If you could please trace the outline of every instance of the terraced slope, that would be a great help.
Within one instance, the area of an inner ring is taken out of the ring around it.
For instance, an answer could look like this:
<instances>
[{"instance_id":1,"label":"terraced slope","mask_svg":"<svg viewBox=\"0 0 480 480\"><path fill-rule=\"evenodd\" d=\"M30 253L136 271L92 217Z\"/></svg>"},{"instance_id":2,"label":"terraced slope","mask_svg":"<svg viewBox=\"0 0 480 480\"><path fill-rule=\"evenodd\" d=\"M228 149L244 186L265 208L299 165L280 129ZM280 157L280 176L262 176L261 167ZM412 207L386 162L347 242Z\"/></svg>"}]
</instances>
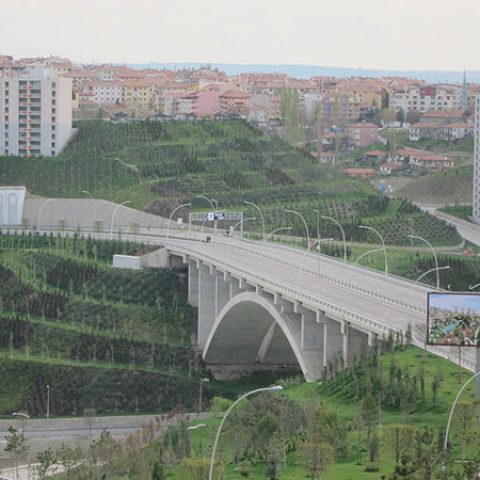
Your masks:
<instances>
[{"instance_id":1,"label":"terraced slope","mask_svg":"<svg viewBox=\"0 0 480 480\"><path fill-rule=\"evenodd\" d=\"M377 243L375 236L357 228L362 223L374 225L393 244L407 244L413 218L419 234L438 244L458 244L460 239L453 229L400 201L392 201L373 190L368 183L347 177L338 169L320 164L307 152L293 148L279 138L267 138L241 121L192 123L188 122L144 122L114 125L99 120L79 123L79 134L58 158L40 159L0 158L0 184L25 184L32 193L56 197L82 197L87 190L95 197L118 201L131 200L133 206L166 216L180 203L191 202L196 210L209 207L197 194L217 199L220 209L244 209L248 216L259 216L257 211L245 206L244 201L254 202L262 207L268 231L287 225L293 226L292 234L302 235L305 229L299 218L286 213L285 209L295 209L306 217L313 237L317 229L317 219L314 209L341 222L349 240ZM337 227L327 220L320 220L322 236L340 236ZM260 218L248 224L249 229L260 231Z\"/></svg>"}]
</instances>

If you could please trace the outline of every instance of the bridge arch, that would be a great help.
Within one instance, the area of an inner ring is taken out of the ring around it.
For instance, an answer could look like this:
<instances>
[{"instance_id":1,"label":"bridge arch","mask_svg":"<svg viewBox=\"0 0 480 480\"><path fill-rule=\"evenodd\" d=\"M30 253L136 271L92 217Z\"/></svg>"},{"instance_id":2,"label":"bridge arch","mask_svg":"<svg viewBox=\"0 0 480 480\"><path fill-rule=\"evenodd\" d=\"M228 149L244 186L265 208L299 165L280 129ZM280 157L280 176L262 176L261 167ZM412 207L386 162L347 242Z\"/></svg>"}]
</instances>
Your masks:
<instances>
[{"instance_id":1,"label":"bridge arch","mask_svg":"<svg viewBox=\"0 0 480 480\"><path fill-rule=\"evenodd\" d=\"M242 292L229 300L219 313L210 331L202 356L205 362L210 365L221 365L250 366L261 364L275 364L298 365L307 379L309 375L300 345L300 333L298 327L289 315L282 314L269 299L254 292Z\"/></svg>"}]
</instances>

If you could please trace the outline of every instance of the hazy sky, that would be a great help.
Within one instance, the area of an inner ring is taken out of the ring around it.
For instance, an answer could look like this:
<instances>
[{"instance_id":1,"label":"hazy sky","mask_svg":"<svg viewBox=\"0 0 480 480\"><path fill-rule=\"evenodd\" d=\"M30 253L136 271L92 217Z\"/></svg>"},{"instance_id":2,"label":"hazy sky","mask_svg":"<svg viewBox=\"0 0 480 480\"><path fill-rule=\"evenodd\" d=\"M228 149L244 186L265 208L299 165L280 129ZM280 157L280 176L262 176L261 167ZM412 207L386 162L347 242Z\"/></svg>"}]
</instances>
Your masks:
<instances>
[{"instance_id":1,"label":"hazy sky","mask_svg":"<svg viewBox=\"0 0 480 480\"><path fill-rule=\"evenodd\" d=\"M456 294L430 294L430 306L441 308L446 308L453 309L457 307L472 309L480 312L480 295L478 294L473 295L473 294L468 295Z\"/></svg>"},{"instance_id":2,"label":"hazy sky","mask_svg":"<svg viewBox=\"0 0 480 480\"><path fill-rule=\"evenodd\" d=\"M79 62L112 62L141 63L153 61L164 62L184 62L294 64L395 69L480 70L480 57L477 53L478 33L480 26L480 0L167 0L0 0L0 53L12 54L16 57L54 54L68 57Z\"/></svg>"}]
</instances>

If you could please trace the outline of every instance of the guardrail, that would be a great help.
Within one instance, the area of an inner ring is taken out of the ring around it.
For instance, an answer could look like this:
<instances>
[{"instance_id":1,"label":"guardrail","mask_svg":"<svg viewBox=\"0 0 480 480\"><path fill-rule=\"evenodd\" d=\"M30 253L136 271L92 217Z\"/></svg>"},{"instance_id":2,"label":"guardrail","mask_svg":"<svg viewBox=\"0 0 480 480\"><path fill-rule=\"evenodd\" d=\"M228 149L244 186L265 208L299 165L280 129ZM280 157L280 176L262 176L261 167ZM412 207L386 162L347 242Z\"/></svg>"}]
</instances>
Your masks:
<instances>
[{"instance_id":1,"label":"guardrail","mask_svg":"<svg viewBox=\"0 0 480 480\"><path fill-rule=\"evenodd\" d=\"M221 264L225 271L231 274L236 274L240 278L260 286L269 288L280 293L286 293L294 300L303 300L302 303L308 302L313 310L319 309L323 311L332 312L344 317L343 320L351 321L376 329L378 333L387 334L392 331L396 333L399 329L389 327L377 321L330 303L308 294L302 292L297 289L286 286L278 282L269 279L209 255L184 246L179 247L170 241L165 241L166 249L180 255L187 254L212 265L218 268ZM171 244L170 248L167 244Z\"/></svg>"},{"instance_id":2,"label":"guardrail","mask_svg":"<svg viewBox=\"0 0 480 480\"><path fill-rule=\"evenodd\" d=\"M347 288L353 291L359 292L381 301L384 305L388 305L398 307L402 309L406 309L413 313L424 317L427 310L410 303L399 300L391 296L383 295L377 292L360 286L352 282L348 282L326 274L316 272L310 268L280 259L272 255L266 254L257 250L248 249L239 245L234 245L228 244L228 248L233 248L245 251L253 255L267 259L273 262L290 268L296 271L313 275L323 280L327 281L343 288ZM318 257L313 254L304 254L314 260L318 261ZM300 250L294 249L297 254L303 254ZM223 244L223 242L217 242Z\"/></svg>"}]
</instances>

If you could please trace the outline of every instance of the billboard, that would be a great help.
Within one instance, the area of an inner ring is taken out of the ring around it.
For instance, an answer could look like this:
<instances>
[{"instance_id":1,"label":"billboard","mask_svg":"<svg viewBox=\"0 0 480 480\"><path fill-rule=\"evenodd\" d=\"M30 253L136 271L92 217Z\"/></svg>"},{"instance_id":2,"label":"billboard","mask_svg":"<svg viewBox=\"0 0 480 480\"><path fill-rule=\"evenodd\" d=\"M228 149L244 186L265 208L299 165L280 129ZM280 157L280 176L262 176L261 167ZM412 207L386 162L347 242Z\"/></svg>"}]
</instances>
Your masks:
<instances>
[{"instance_id":1,"label":"billboard","mask_svg":"<svg viewBox=\"0 0 480 480\"><path fill-rule=\"evenodd\" d=\"M427 321L427 344L445 346L480 346L480 294L474 293L460 293L450 292L446 293L432 292L428 294Z\"/></svg>"}]
</instances>

